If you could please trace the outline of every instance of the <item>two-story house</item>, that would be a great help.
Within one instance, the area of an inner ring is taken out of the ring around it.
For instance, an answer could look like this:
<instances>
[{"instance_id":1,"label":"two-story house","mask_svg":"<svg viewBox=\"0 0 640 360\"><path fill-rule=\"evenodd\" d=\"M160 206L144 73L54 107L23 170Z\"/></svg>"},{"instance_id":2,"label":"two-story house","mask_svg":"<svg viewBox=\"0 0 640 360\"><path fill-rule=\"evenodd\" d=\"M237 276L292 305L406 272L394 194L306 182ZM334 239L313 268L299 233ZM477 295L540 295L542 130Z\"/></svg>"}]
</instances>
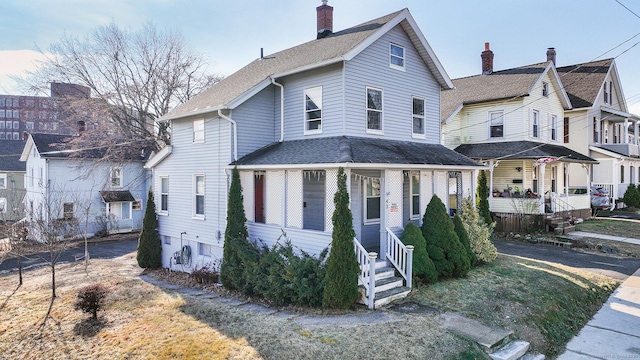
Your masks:
<instances>
[{"instance_id":1,"label":"two-story house","mask_svg":"<svg viewBox=\"0 0 640 360\"><path fill-rule=\"evenodd\" d=\"M25 141L14 141L4 142L0 141L0 221L15 222L24 218L23 201L25 193L24 179L25 175L25 164L19 161L20 155L25 145Z\"/></svg>"},{"instance_id":2,"label":"two-story house","mask_svg":"<svg viewBox=\"0 0 640 360\"><path fill-rule=\"evenodd\" d=\"M490 208L499 217L503 214L541 214L572 209L575 216L588 216L590 212L590 199L588 194L569 194L569 184L581 185L587 188L589 184L588 169L596 160L564 146L565 126L564 112L572 108L571 101L564 89L564 85L555 68L555 49L548 49L546 62L493 72L493 53L486 42L485 49L481 54L482 74L453 80L456 89L443 91L442 98L443 143L448 147L489 166Z\"/></svg>"},{"instance_id":3,"label":"two-story house","mask_svg":"<svg viewBox=\"0 0 640 360\"><path fill-rule=\"evenodd\" d=\"M330 245L338 168L343 166L348 176L348 188L357 242L369 250L386 254L389 234L411 221L418 223L432 195L437 194L450 209L457 209L463 196L473 196L479 164L440 144L440 90L453 88L453 84L408 10L402 10L338 32L332 32L333 9L324 2L317 9L318 34L315 40L269 55L262 56L189 101L177 107L158 121L172 123L172 143L149 161L147 166L152 168L159 219L159 231L163 240L163 265L172 267L172 254L188 244L192 250L191 268L181 265L185 271L208 262L218 262L222 258L230 169L239 168L250 239L272 245L284 232L294 245L312 254L317 254Z\"/></svg>"},{"instance_id":4,"label":"two-story house","mask_svg":"<svg viewBox=\"0 0 640 360\"><path fill-rule=\"evenodd\" d=\"M85 234L129 232L141 229L147 195L150 185L148 170L142 168L149 154L132 154L117 162L104 162L100 160L104 154L102 149L79 150L70 142L71 136L50 134L30 134L19 159L26 164L25 186L26 194L24 202L28 229L30 223L34 221L47 222L57 220L77 222L78 235ZM37 228L29 232L37 238Z\"/></svg>"},{"instance_id":5,"label":"two-story house","mask_svg":"<svg viewBox=\"0 0 640 360\"><path fill-rule=\"evenodd\" d=\"M614 59L607 59L557 68L573 107L565 112L565 135L564 142L567 147L596 159L599 163L593 165L590 175L593 185L605 188L614 200L620 201L630 183L637 184L640 180L640 128L640 116L629 113L623 92L617 68Z\"/></svg>"}]
</instances>

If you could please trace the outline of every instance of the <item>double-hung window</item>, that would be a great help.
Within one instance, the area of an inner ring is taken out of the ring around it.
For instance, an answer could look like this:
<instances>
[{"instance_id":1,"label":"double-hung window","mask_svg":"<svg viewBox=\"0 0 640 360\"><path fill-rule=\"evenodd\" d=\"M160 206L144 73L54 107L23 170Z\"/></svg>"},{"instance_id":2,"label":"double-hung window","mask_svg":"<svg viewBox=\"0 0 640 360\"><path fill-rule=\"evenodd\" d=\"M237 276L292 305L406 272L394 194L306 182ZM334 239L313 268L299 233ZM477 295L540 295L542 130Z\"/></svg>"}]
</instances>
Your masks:
<instances>
[{"instance_id":1,"label":"double-hung window","mask_svg":"<svg viewBox=\"0 0 640 360\"><path fill-rule=\"evenodd\" d=\"M424 98L417 97L413 97L412 102L413 113L412 122L412 133L414 136L423 137L425 136L425 102Z\"/></svg>"},{"instance_id":2,"label":"double-hung window","mask_svg":"<svg viewBox=\"0 0 640 360\"><path fill-rule=\"evenodd\" d=\"M169 184L169 178L166 176L161 176L160 179L160 195L161 193L160 200L160 211L165 213L168 212L168 206Z\"/></svg>"},{"instance_id":3,"label":"double-hung window","mask_svg":"<svg viewBox=\"0 0 640 360\"><path fill-rule=\"evenodd\" d=\"M534 109L531 113L531 136L535 138L539 138L540 134L540 116L539 111L535 110Z\"/></svg>"},{"instance_id":4,"label":"double-hung window","mask_svg":"<svg viewBox=\"0 0 640 360\"><path fill-rule=\"evenodd\" d=\"M204 119L200 119L198 120L194 120L193 123L193 142L204 142L205 138L205 134Z\"/></svg>"},{"instance_id":5,"label":"double-hung window","mask_svg":"<svg viewBox=\"0 0 640 360\"><path fill-rule=\"evenodd\" d=\"M367 87L366 90L367 97L366 101L367 107L366 128L368 132L372 132L381 133L383 129L382 127L383 115L383 103L382 90L375 88Z\"/></svg>"},{"instance_id":6,"label":"double-hung window","mask_svg":"<svg viewBox=\"0 0 640 360\"><path fill-rule=\"evenodd\" d=\"M6 189L7 187L7 175L6 173L2 173L1 175L0 173L0 189Z\"/></svg>"},{"instance_id":7,"label":"double-hung window","mask_svg":"<svg viewBox=\"0 0 640 360\"><path fill-rule=\"evenodd\" d=\"M551 115L550 137L552 141L557 141L558 125L557 116L555 115Z\"/></svg>"},{"instance_id":8,"label":"double-hung window","mask_svg":"<svg viewBox=\"0 0 640 360\"><path fill-rule=\"evenodd\" d=\"M120 167L112 167L110 171L110 181L111 187L122 187L122 168Z\"/></svg>"},{"instance_id":9,"label":"double-hung window","mask_svg":"<svg viewBox=\"0 0 640 360\"><path fill-rule=\"evenodd\" d=\"M194 216L198 218L204 218L205 210L205 176L202 174L194 175Z\"/></svg>"},{"instance_id":10,"label":"double-hung window","mask_svg":"<svg viewBox=\"0 0 640 360\"><path fill-rule=\"evenodd\" d=\"M402 46L390 43L389 54L390 67L396 69L401 70L405 70L405 50Z\"/></svg>"},{"instance_id":11,"label":"double-hung window","mask_svg":"<svg viewBox=\"0 0 640 360\"><path fill-rule=\"evenodd\" d=\"M317 87L309 88L304 90L305 112L305 134L322 133L322 85Z\"/></svg>"},{"instance_id":12,"label":"double-hung window","mask_svg":"<svg viewBox=\"0 0 640 360\"><path fill-rule=\"evenodd\" d=\"M493 111L489 112L490 124L490 137L493 138L504 137L504 113L501 109L500 111Z\"/></svg>"},{"instance_id":13,"label":"double-hung window","mask_svg":"<svg viewBox=\"0 0 640 360\"><path fill-rule=\"evenodd\" d=\"M72 202L66 202L68 203L63 203L63 219L68 220L73 219L74 217L74 203Z\"/></svg>"},{"instance_id":14,"label":"double-hung window","mask_svg":"<svg viewBox=\"0 0 640 360\"><path fill-rule=\"evenodd\" d=\"M542 85L542 94L544 97L548 97L549 93L549 84L547 82L543 82Z\"/></svg>"},{"instance_id":15,"label":"double-hung window","mask_svg":"<svg viewBox=\"0 0 640 360\"><path fill-rule=\"evenodd\" d=\"M365 180L365 185L366 189L365 193L364 220L365 223L378 223L380 220L380 180L378 179L370 178Z\"/></svg>"},{"instance_id":16,"label":"double-hung window","mask_svg":"<svg viewBox=\"0 0 640 360\"><path fill-rule=\"evenodd\" d=\"M411 207L410 211L412 220L420 218L420 200L419 202L420 194L420 175L419 171L412 171L410 178L410 187L411 201L410 205Z\"/></svg>"}]
</instances>

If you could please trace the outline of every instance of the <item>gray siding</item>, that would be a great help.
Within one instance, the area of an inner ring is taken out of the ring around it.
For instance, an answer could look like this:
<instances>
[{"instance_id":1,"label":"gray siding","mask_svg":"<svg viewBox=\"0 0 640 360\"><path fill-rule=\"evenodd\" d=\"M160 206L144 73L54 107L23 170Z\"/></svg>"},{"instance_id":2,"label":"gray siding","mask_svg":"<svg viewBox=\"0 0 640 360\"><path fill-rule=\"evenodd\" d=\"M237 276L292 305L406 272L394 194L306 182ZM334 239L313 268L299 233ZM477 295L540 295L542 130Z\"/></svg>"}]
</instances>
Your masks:
<instances>
[{"instance_id":1,"label":"gray siding","mask_svg":"<svg viewBox=\"0 0 640 360\"><path fill-rule=\"evenodd\" d=\"M168 214L159 216L159 234L172 237L172 245L163 244L163 265L168 268L170 255L181 248L181 233L186 232L182 237L182 244L191 246L192 253L196 255L198 243L212 245L212 254L209 259L213 261L221 259L226 218L228 177L224 167L231 162L231 125L226 121L215 118L205 118L205 143L192 143L192 119L173 121L173 152L154 169L154 183L156 207L160 210L160 176L169 176ZM194 193L193 174L205 174L205 219L198 219L193 216Z\"/></svg>"},{"instance_id":2,"label":"gray siding","mask_svg":"<svg viewBox=\"0 0 640 360\"><path fill-rule=\"evenodd\" d=\"M238 158L239 158L266 145L278 140L280 136L280 90L273 85L266 88L233 110L231 117L237 123L238 129L237 140L238 138Z\"/></svg>"},{"instance_id":3,"label":"gray siding","mask_svg":"<svg viewBox=\"0 0 640 360\"><path fill-rule=\"evenodd\" d=\"M405 33L398 25L346 64L345 73L346 132L351 135L358 136L380 137L381 135L366 134L366 86L372 86L383 90L383 124L384 138L389 139L417 141L431 143L439 143L440 135L439 115L440 109L440 87L421 59ZM420 96L425 98L426 140L412 139L412 96ZM405 47L406 71L400 71L389 67L389 46L391 42Z\"/></svg>"}]
</instances>

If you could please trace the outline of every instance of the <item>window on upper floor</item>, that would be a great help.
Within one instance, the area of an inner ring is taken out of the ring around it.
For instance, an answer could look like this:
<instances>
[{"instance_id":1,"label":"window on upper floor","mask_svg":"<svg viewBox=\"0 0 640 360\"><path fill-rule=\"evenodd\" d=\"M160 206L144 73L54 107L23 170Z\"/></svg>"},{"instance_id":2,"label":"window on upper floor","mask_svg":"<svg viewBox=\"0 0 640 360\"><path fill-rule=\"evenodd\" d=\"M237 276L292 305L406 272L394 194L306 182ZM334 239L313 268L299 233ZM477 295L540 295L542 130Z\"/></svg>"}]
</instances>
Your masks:
<instances>
[{"instance_id":1,"label":"window on upper floor","mask_svg":"<svg viewBox=\"0 0 640 360\"><path fill-rule=\"evenodd\" d=\"M595 143L599 143L600 141L600 129L598 123L598 119L595 117L593 117L593 127L592 125L593 133L593 142Z\"/></svg>"},{"instance_id":2,"label":"window on upper floor","mask_svg":"<svg viewBox=\"0 0 640 360\"><path fill-rule=\"evenodd\" d=\"M169 178L166 176L161 176L160 179L160 210L161 212L166 214L168 211L168 206L169 184Z\"/></svg>"},{"instance_id":3,"label":"window on upper floor","mask_svg":"<svg viewBox=\"0 0 640 360\"><path fill-rule=\"evenodd\" d=\"M490 137L495 138L504 137L504 113L503 109L498 111L489 111L490 127Z\"/></svg>"},{"instance_id":4,"label":"window on upper floor","mask_svg":"<svg viewBox=\"0 0 640 360\"><path fill-rule=\"evenodd\" d=\"M314 134L322 132L322 86L309 88L304 90L305 114L305 134Z\"/></svg>"},{"instance_id":5,"label":"window on upper floor","mask_svg":"<svg viewBox=\"0 0 640 360\"><path fill-rule=\"evenodd\" d=\"M366 102L367 105L366 128L368 132L381 133L383 128L382 126L383 116L383 105L382 90L376 88L366 87L366 93L367 97Z\"/></svg>"},{"instance_id":6,"label":"window on upper floor","mask_svg":"<svg viewBox=\"0 0 640 360\"><path fill-rule=\"evenodd\" d=\"M544 97L548 97L549 93L549 84L547 82L543 82L542 85L542 94Z\"/></svg>"},{"instance_id":7,"label":"window on upper floor","mask_svg":"<svg viewBox=\"0 0 640 360\"><path fill-rule=\"evenodd\" d=\"M381 196L380 187L380 179L370 178L365 180L364 179L366 189L365 193L364 206L364 224L377 223L380 221L380 194Z\"/></svg>"},{"instance_id":8,"label":"window on upper floor","mask_svg":"<svg viewBox=\"0 0 640 360\"><path fill-rule=\"evenodd\" d=\"M26 130L34 130L34 122L26 122L25 125Z\"/></svg>"},{"instance_id":9,"label":"window on upper floor","mask_svg":"<svg viewBox=\"0 0 640 360\"><path fill-rule=\"evenodd\" d=\"M418 97L412 97L412 111L413 115L412 120L412 132L413 136L421 137L425 137L425 102L424 98Z\"/></svg>"},{"instance_id":10,"label":"window on upper floor","mask_svg":"<svg viewBox=\"0 0 640 360\"><path fill-rule=\"evenodd\" d=\"M569 143L569 136L570 126L569 117L564 117L563 122L564 131L563 135L564 139L564 143Z\"/></svg>"},{"instance_id":11,"label":"window on upper floor","mask_svg":"<svg viewBox=\"0 0 640 360\"><path fill-rule=\"evenodd\" d=\"M18 132L13 132L13 140L20 140L20 133Z\"/></svg>"},{"instance_id":12,"label":"window on upper floor","mask_svg":"<svg viewBox=\"0 0 640 360\"><path fill-rule=\"evenodd\" d=\"M412 220L419 219L420 217L421 211L419 199L420 197L420 171L412 171L410 179L410 194L411 192L410 214Z\"/></svg>"},{"instance_id":13,"label":"window on upper floor","mask_svg":"<svg viewBox=\"0 0 640 360\"><path fill-rule=\"evenodd\" d=\"M557 121L557 116L555 115L551 115L550 123L551 121L550 128L550 139L554 141L557 141L558 126Z\"/></svg>"},{"instance_id":14,"label":"window on upper floor","mask_svg":"<svg viewBox=\"0 0 640 360\"><path fill-rule=\"evenodd\" d=\"M13 118L18 118L20 117L19 112L20 114L19 110L13 110Z\"/></svg>"},{"instance_id":15,"label":"window on upper floor","mask_svg":"<svg viewBox=\"0 0 640 360\"><path fill-rule=\"evenodd\" d=\"M193 205L194 213L194 217L204 219L205 211L205 176L202 174L194 174L194 207Z\"/></svg>"},{"instance_id":16,"label":"window on upper floor","mask_svg":"<svg viewBox=\"0 0 640 360\"><path fill-rule=\"evenodd\" d=\"M0 176L0 189L6 189L7 187L7 174L5 173L1 173Z\"/></svg>"},{"instance_id":17,"label":"window on upper floor","mask_svg":"<svg viewBox=\"0 0 640 360\"><path fill-rule=\"evenodd\" d=\"M396 44L390 43L389 51L389 55L390 67L396 69L401 70L405 70L405 51L404 47Z\"/></svg>"},{"instance_id":18,"label":"window on upper floor","mask_svg":"<svg viewBox=\"0 0 640 360\"><path fill-rule=\"evenodd\" d=\"M603 97L604 103L609 103L609 93L608 84L605 80L603 87Z\"/></svg>"},{"instance_id":19,"label":"window on upper floor","mask_svg":"<svg viewBox=\"0 0 640 360\"><path fill-rule=\"evenodd\" d=\"M4 118L5 116L5 111L4 109L0 109L0 118Z\"/></svg>"},{"instance_id":20,"label":"window on upper floor","mask_svg":"<svg viewBox=\"0 0 640 360\"><path fill-rule=\"evenodd\" d=\"M194 120L193 123L193 142L197 142L201 143L204 142L205 138L205 128L204 119L200 119L198 120Z\"/></svg>"},{"instance_id":21,"label":"window on upper floor","mask_svg":"<svg viewBox=\"0 0 640 360\"><path fill-rule=\"evenodd\" d=\"M110 172L110 183L111 187L122 187L122 168L120 167L111 167Z\"/></svg>"},{"instance_id":22,"label":"window on upper floor","mask_svg":"<svg viewBox=\"0 0 640 360\"><path fill-rule=\"evenodd\" d=\"M531 115L531 137L535 138L539 138L540 136L540 114L538 110L532 110Z\"/></svg>"},{"instance_id":23,"label":"window on upper floor","mask_svg":"<svg viewBox=\"0 0 640 360\"><path fill-rule=\"evenodd\" d=\"M611 81L609 83L609 102L612 106L614 103L614 97L613 99L614 94L613 85Z\"/></svg>"}]
</instances>

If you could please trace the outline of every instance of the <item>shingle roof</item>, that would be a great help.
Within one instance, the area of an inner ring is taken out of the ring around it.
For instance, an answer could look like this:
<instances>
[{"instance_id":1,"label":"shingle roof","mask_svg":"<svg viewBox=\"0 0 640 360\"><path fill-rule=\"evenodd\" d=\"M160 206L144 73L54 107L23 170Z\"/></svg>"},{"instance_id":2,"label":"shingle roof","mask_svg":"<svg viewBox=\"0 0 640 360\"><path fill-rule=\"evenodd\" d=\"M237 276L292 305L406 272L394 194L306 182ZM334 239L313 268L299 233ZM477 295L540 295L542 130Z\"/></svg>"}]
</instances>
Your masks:
<instances>
[{"instance_id":1,"label":"shingle roof","mask_svg":"<svg viewBox=\"0 0 640 360\"><path fill-rule=\"evenodd\" d=\"M41 157L46 158L68 158L99 159L105 157L108 150L108 146L83 150L79 151L75 151L79 145L73 141L78 136L70 135L36 133L32 133L30 135ZM148 159L152 150L145 149L141 156L140 149L136 148L129 149L125 147L125 151L118 155L118 159L129 161L143 161Z\"/></svg>"},{"instance_id":2,"label":"shingle roof","mask_svg":"<svg viewBox=\"0 0 640 360\"><path fill-rule=\"evenodd\" d=\"M324 138L297 140L274 143L238 159L236 165L276 165L317 164L358 163L432 165L479 166L476 162L439 144L429 144L401 141L340 136Z\"/></svg>"},{"instance_id":3,"label":"shingle roof","mask_svg":"<svg viewBox=\"0 0 640 360\"><path fill-rule=\"evenodd\" d=\"M591 62L561 67L556 69L574 108L591 107L595 100L607 74L613 62L613 58Z\"/></svg>"},{"instance_id":4,"label":"shingle roof","mask_svg":"<svg viewBox=\"0 0 640 360\"><path fill-rule=\"evenodd\" d=\"M19 160L23 149L26 143L26 141L5 140L0 142L0 171L9 172L26 172L26 163L22 162Z\"/></svg>"},{"instance_id":5,"label":"shingle roof","mask_svg":"<svg viewBox=\"0 0 640 360\"><path fill-rule=\"evenodd\" d=\"M441 118L443 121L449 118L459 106L469 104L501 100L515 98L529 95L533 87L548 66L549 62L540 63L494 72L488 75L478 75L456 79L452 79L455 86L455 90L446 90L441 92Z\"/></svg>"},{"instance_id":6,"label":"shingle roof","mask_svg":"<svg viewBox=\"0 0 640 360\"><path fill-rule=\"evenodd\" d=\"M135 199L128 189L124 191L101 191L99 192L104 202L131 202L135 201Z\"/></svg>"},{"instance_id":7,"label":"shingle roof","mask_svg":"<svg viewBox=\"0 0 640 360\"><path fill-rule=\"evenodd\" d=\"M458 146L455 151L474 159L537 159L545 157L563 157L563 161L572 162L578 162L597 163L597 161L589 157L560 145L541 143L530 141L513 141L509 142L503 142L464 144Z\"/></svg>"},{"instance_id":8,"label":"shingle roof","mask_svg":"<svg viewBox=\"0 0 640 360\"><path fill-rule=\"evenodd\" d=\"M395 19L412 19L407 9L398 11L344 30L331 34L324 38L314 40L255 60L236 72L225 78L187 102L178 106L160 120L172 119L202 112L211 111L225 107L231 102L247 94L261 84L270 84L270 77L300 71L344 60L346 55L356 49L381 28ZM434 56L426 62L441 85L451 82L442 69L438 60ZM421 36L412 31L410 37L414 43L420 42ZM424 57L428 57L431 49L424 49L417 45L419 52ZM412 29L401 22L405 30Z\"/></svg>"}]
</instances>

